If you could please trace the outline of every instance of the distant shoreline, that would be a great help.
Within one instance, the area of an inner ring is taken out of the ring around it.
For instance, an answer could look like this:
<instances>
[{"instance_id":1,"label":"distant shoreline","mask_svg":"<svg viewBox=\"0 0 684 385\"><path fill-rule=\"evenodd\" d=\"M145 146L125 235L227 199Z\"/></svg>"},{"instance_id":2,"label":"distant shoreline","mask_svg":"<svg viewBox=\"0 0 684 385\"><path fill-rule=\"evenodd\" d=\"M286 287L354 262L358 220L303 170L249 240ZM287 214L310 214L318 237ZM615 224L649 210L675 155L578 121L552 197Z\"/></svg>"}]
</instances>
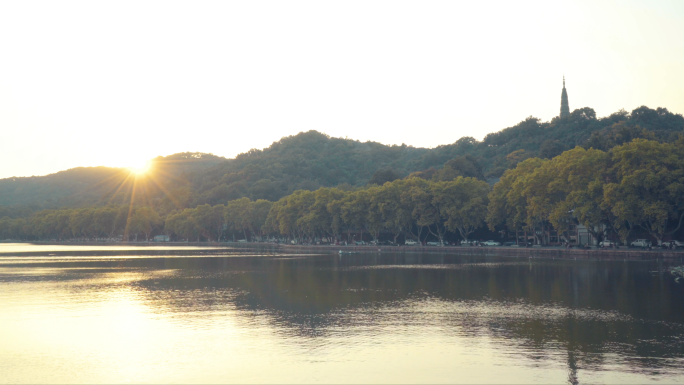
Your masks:
<instances>
[{"instance_id":1,"label":"distant shoreline","mask_svg":"<svg viewBox=\"0 0 684 385\"><path fill-rule=\"evenodd\" d=\"M439 247L431 246L409 246L303 245L277 244L268 243L216 242L12 242L38 245L73 246L116 246L155 247L155 249L145 250L145 255L170 255L187 254L189 250L173 250L174 247L184 246L199 248L192 254L204 254L209 255L222 254L229 250L242 249L258 249L268 251L277 251L336 254L340 251L346 252L371 253L385 252L400 253L430 253L453 254L484 256L500 256L542 258L606 260L652 260L665 259L672 260L680 259L684 261L684 250L677 251L657 249L651 250L630 249L625 247L616 250L610 249L567 249L560 247L496 247L450 246ZM141 255L141 249L135 250L96 250L56 251L48 253L55 256L74 255ZM0 256L47 256L48 252L0 252Z\"/></svg>"},{"instance_id":2,"label":"distant shoreline","mask_svg":"<svg viewBox=\"0 0 684 385\"><path fill-rule=\"evenodd\" d=\"M441 247L429 246L359 246L351 245L347 246L331 245L279 245L281 249L296 251L357 251L361 253L384 252L407 253L433 253L490 256L501 256L543 258L578 259L617 260L637 260L684 259L684 250L673 251L660 249L649 250L630 249L625 247L616 250L610 249L566 249L562 247L528 247L530 248L511 246L488 247L480 246L445 246Z\"/></svg>"}]
</instances>

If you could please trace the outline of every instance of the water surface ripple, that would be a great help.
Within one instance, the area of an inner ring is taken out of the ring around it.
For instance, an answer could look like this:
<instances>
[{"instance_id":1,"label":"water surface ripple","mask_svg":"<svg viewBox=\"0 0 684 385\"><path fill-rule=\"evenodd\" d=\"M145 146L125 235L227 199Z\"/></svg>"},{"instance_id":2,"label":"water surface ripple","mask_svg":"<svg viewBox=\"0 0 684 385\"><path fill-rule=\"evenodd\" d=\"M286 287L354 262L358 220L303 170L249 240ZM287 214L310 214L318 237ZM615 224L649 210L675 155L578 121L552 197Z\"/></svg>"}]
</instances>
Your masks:
<instances>
[{"instance_id":1,"label":"water surface ripple","mask_svg":"<svg viewBox=\"0 0 684 385\"><path fill-rule=\"evenodd\" d=\"M398 383L684 383L684 285L674 281L665 262L635 262L555 260L427 254L279 255L253 250L249 253L204 256L188 251L187 256L53 257L0 256L0 382L8 383Z\"/></svg>"}]
</instances>

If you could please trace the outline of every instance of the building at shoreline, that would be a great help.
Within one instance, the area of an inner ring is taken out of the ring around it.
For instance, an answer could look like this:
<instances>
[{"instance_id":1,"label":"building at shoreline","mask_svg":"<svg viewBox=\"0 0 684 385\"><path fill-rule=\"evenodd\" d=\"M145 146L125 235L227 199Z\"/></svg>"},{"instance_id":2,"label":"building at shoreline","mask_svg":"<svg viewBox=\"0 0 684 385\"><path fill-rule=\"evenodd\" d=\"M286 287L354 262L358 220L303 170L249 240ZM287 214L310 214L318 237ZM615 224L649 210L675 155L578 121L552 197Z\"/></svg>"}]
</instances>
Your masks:
<instances>
[{"instance_id":1,"label":"building at shoreline","mask_svg":"<svg viewBox=\"0 0 684 385\"><path fill-rule=\"evenodd\" d=\"M568 117L570 114L569 106L568 101L568 97L565 85L565 79L563 75L563 87L562 91L561 100L560 118Z\"/></svg>"}]
</instances>

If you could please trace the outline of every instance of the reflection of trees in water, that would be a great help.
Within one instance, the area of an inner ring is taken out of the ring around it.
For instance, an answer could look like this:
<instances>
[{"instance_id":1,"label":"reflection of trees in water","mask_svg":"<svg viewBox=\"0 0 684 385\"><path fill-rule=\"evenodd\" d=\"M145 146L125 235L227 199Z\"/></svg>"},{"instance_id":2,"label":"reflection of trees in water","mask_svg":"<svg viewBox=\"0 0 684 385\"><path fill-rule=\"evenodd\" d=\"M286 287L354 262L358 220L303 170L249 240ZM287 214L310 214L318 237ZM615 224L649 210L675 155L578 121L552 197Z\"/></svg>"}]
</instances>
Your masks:
<instances>
[{"instance_id":1,"label":"reflection of trees in water","mask_svg":"<svg viewBox=\"0 0 684 385\"><path fill-rule=\"evenodd\" d=\"M182 312L212 311L233 308L265 319L279 329L303 337L324 336L344 327L345 333L363 333L354 326L382 327L388 330L408 323L440 327L440 332L470 336L483 334L523 348L519 351L533 360L544 360L544 353L560 349L567 354L568 382L577 382L576 368L602 367L607 353L615 353L636 370L665 368L684 356L684 290L666 274L650 273L660 267L653 263L627 263L548 260L530 262L526 259L467 257L430 255L386 256L352 256L297 259L250 258L208 258L162 259L124 262L129 267L145 265L148 269L178 269L172 277L154 277L136 283L152 306Z\"/></svg>"}]
</instances>

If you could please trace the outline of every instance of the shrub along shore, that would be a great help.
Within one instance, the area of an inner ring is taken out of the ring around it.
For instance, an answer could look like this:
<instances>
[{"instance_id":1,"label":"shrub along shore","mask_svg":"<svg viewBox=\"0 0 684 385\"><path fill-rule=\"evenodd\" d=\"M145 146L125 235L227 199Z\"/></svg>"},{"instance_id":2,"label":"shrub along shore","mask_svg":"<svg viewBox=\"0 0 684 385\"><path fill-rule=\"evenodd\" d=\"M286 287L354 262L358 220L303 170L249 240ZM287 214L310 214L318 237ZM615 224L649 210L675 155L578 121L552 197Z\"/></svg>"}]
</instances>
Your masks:
<instances>
[{"instance_id":1,"label":"shrub along shore","mask_svg":"<svg viewBox=\"0 0 684 385\"><path fill-rule=\"evenodd\" d=\"M334 254L344 257L366 257L373 254L441 254L483 256L570 259L609 260L667 260L684 264L684 249L672 250L657 248L650 250L622 247L618 249L602 248L572 248L568 249L561 247L527 247L446 246L439 247L429 246L319 245L300 245L265 243L215 242L38 242L30 242L39 245L109 246L150 246L149 250L140 249L128 250L91 250L35 252L0 252L0 255L25 256L110 256L133 255L163 256L172 255L214 255L218 256L236 252L248 254L252 251L271 253ZM197 250L173 249L179 246L197 247Z\"/></svg>"}]
</instances>

